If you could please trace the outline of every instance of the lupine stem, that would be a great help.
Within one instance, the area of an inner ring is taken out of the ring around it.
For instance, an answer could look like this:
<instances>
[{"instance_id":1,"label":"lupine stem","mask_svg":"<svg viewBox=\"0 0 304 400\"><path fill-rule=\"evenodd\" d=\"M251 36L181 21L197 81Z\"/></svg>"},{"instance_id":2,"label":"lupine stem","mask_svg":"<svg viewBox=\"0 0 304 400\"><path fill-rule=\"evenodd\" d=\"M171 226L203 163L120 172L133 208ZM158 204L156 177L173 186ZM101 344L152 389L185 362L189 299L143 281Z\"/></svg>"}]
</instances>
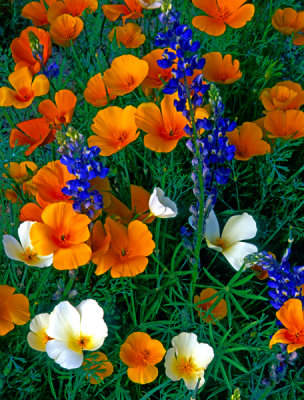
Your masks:
<instances>
[{"instance_id":1,"label":"lupine stem","mask_svg":"<svg viewBox=\"0 0 304 400\"><path fill-rule=\"evenodd\" d=\"M198 134L196 128L196 124L194 112L192 105L190 92L189 87L186 80L186 76L184 72L184 85L186 90L189 107L192 129L194 141L195 151L195 155L198 160L198 178L200 191L199 208L198 222L196 232L196 241L194 251L194 256L195 260L192 280L192 284L195 285L197 277L200 264L200 254L202 238L204 217L204 192L203 169L202 164L200 161L200 152L199 147L197 142L198 138Z\"/></svg>"}]
</instances>

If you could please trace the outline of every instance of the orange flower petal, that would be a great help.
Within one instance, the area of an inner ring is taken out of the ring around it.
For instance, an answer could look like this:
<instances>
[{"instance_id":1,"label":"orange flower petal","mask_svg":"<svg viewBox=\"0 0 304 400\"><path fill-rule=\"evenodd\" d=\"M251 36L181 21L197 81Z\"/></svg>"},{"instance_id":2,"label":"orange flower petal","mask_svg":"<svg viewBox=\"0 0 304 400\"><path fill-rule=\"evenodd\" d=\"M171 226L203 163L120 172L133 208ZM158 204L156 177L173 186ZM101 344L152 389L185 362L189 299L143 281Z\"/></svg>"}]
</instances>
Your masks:
<instances>
[{"instance_id":1,"label":"orange flower petal","mask_svg":"<svg viewBox=\"0 0 304 400\"><path fill-rule=\"evenodd\" d=\"M290 299L284 303L284 304L276 314L277 317L289 331L293 333L297 333L304 329L304 321L302 307L302 302L298 299Z\"/></svg>"},{"instance_id":2,"label":"orange flower petal","mask_svg":"<svg viewBox=\"0 0 304 400\"><path fill-rule=\"evenodd\" d=\"M205 32L210 35L214 36L218 36L222 35L225 31L226 30L226 26L224 22L222 20L215 18L207 16L197 16L192 19L192 25L202 31Z\"/></svg>"},{"instance_id":3,"label":"orange flower petal","mask_svg":"<svg viewBox=\"0 0 304 400\"><path fill-rule=\"evenodd\" d=\"M65 248L61 248L56 251L53 256L53 264L54 268L60 270L75 269L79 267L88 263L91 258L92 252L89 246L83 243Z\"/></svg>"}]
</instances>

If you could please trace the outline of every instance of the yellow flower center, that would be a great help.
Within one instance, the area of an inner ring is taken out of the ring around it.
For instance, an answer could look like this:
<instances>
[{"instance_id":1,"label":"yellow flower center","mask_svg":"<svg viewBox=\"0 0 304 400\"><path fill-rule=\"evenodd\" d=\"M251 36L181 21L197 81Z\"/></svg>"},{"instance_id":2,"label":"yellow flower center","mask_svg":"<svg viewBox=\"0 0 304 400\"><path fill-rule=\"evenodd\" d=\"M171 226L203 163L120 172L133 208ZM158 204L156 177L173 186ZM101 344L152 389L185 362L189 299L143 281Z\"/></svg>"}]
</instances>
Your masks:
<instances>
[{"instance_id":1,"label":"yellow flower center","mask_svg":"<svg viewBox=\"0 0 304 400\"><path fill-rule=\"evenodd\" d=\"M81 337L77 340L77 345L78 343L79 347L83 348L89 343L90 339L90 338L83 336L79 336Z\"/></svg>"},{"instance_id":2,"label":"yellow flower center","mask_svg":"<svg viewBox=\"0 0 304 400\"><path fill-rule=\"evenodd\" d=\"M142 364L146 364L147 362L147 360L150 354L150 352L146 350L144 350L137 353L137 355L138 363Z\"/></svg>"},{"instance_id":3,"label":"yellow flower center","mask_svg":"<svg viewBox=\"0 0 304 400\"><path fill-rule=\"evenodd\" d=\"M219 238L216 239L215 244L217 246L223 248L221 249L225 249L226 248L228 244L227 241L226 241L223 239L219 237Z\"/></svg>"},{"instance_id":4,"label":"yellow flower center","mask_svg":"<svg viewBox=\"0 0 304 400\"><path fill-rule=\"evenodd\" d=\"M191 358L188 359L184 358L180 360L178 360L176 369L177 369L181 376L187 376L189 377L198 372L199 370L195 364L193 362Z\"/></svg>"},{"instance_id":5,"label":"yellow flower center","mask_svg":"<svg viewBox=\"0 0 304 400\"><path fill-rule=\"evenodd\" d=\"M25 261L38 261L39 259L39 257L37 257L37 254L33 248L27 247L24 251L24 252L21 256L21 258Z\"/></svg>"}]
</instances>

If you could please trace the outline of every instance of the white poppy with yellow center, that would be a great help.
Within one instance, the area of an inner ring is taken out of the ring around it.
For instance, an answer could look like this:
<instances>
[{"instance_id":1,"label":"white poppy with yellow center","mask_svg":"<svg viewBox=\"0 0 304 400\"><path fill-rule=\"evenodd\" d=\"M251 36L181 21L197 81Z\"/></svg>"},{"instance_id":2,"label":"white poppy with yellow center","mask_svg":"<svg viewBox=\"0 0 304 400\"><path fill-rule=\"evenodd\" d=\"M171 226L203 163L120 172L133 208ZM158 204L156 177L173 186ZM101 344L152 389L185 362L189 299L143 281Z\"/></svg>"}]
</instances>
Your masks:
<instances>
[{"instance_id":1,"label":"white poppy with yellow center","mask_svg":"<svg viewBox=\"0 0 304 400\"><path fill-rule=\"evenodd\" d=\"M30 232L31 228L35 222L29 221L25 221L19 226L18 230L18 234L21 244L11 235L3 235L3 244L6 255L13 260L20 261L26 264L26 265L39 267L41 268L46 267L51 265L53 261L53 254L42 256L37 253L31 243L30 236Z\"/></svg>"},{"instance_id":2,"label":"white poppy with yellow center","mask_svg":"<svg viewBox=\"0 0 304 400\"><path fill-rule=\"evenodd\" d=\"M183 332L176 336L172 340L172 346L174 347L168 350L165 357L165 370L166 374L171 380L176 381L183 379L187 388L190 390L194 390L199 380L198 389L204 384L204 372L214 357L214 352L211 346L205 343L198 343L197 334Z\"/></svg>"},{"instance_id":3,"label":"white poppy with yellow center","mask_svg":"<svg viewBox=\"0 0 304 400\"><path fill-rule=\"evenodd\" d=\"M104 313L102 309L95 300L89 299L81 302L77 307L73 307L68 301L64 301L58 304L50 315L49 320L49 325L45 333L52 339L47 342L45 348L48 356L61 366L68 369L78 368L82 365L83 359L83 350L95 351L102 345L105 339L108 334L108 330L103 318Z\"/></svg>"},{"instance_id":4,"label":"white poppy with yellow center","mask_svg":"<svg viewBox=\"0 0 304 400\"><path fill-rule=\"evenodd\" d=\"M218 221L214 212L215 211L211 211L206 221L205 239L208 247L213 249L222 253L234 269L238 271L242 266L244 262L244 258L248 255L257 252L258 250L256 246L250 243L242 242L242 240L252 239L256 236L257 230L256 222L254 220L248 213L244 213L241 215L233 216L229 218L220 237L220 231Z\"/></svg>"}]
</instances>

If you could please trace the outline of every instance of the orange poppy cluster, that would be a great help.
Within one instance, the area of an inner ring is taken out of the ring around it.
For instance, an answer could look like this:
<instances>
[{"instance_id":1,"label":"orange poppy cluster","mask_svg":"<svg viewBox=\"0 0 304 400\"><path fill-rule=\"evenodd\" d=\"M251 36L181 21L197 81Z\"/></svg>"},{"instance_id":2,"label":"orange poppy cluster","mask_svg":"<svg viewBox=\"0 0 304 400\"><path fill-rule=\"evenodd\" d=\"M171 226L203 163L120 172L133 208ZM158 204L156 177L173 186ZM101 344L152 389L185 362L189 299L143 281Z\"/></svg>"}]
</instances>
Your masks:
<instances>
[{"instance_id":1,"label":"orange poppy cluster","mask_svg":"<svg viewBox=\"0 0 304 400\"><path fill-rule=\"evenodd\" d=\"M267 115L261 119L260 123L264 130L266 131L269 138L281 138L287 140L291 140L300 138L304 136L304 112L299 109L304 103L304 91L300 85L291 81L283 81L277 83L274 87L265 89L260 93L260 98L265 108L264 113Z\"/></svg>"},{"instance_id":2,"label":"orange poppy cluster","mask_svg":"<svg viewBox=\"0 0 304 400\"><path fill-rule=\"evenodd\" d=\"M90 13L95 12L98 6L98 0L48 0L44 2L44 0L40 0L40 2L35 1L27 4L22 10L22 16L31 20L35 26L46 26L50 25L50 35L55 44L65 47L70 46L71 44L83 30L83 22L80 17L86 12ZM45 8L47 4L48 9Z\"/></svg>"},{"instance_id":3,"label":"orange poppy cluster","mask_svg":"<svg viewBox=\"0 0 304 400\"><path fill-rule=\"evenodd\" d=\"M288 7L284 9L277 9L274 14L272 18L272 24L275 29L284 35L290 36L293 35L292 42L295 45L304 45L304 11L297 11L292 8Z\"/></svg>"}]
</instances>

